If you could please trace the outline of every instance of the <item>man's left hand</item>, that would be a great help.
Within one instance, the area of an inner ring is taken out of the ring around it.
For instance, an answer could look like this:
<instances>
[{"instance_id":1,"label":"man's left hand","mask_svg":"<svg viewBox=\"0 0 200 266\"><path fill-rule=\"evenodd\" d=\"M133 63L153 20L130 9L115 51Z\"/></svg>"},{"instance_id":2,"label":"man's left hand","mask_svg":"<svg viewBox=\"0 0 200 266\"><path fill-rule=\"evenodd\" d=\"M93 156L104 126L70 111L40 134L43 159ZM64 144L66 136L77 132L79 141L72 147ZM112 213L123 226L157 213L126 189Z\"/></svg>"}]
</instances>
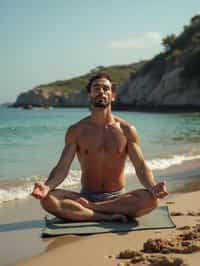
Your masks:
<instances>
[{"instance_id":1,"label":"man's left hand","mask_svg":"<svg viewBox=\"0 0 200 266\"><path fill-rule=\"evenodd\" d=\"M168 195L166 184L166 182L164 181L162 182L160 182L155 185L149 189L149 192L153 194L152 195L156 198L163 198Z\"/></svg>"}]
</instances>

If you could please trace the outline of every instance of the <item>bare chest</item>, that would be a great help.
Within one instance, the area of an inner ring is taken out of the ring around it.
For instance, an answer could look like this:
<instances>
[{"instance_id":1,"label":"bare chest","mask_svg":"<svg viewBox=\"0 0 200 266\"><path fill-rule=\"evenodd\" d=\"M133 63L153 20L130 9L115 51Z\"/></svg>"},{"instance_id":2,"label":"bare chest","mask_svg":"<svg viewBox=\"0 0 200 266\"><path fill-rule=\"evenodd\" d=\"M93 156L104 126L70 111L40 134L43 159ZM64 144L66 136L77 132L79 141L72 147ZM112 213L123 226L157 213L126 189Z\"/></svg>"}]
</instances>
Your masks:
<instances>
[{"instance_id":1,"label":"bare chest","mask_svg":"<svg viewBox=\"0 0 200 266\"><path fill-rule=\"evenodd\" d=\"M92 153L96 152L101 153L116 153L120 154L124 152L125 152L126 148L127 141L125 136L120 128L109 126L102 128L89 128L85 130L80 134L78 146L80 152L87 153Z\"/></svg>"}]
</instances>

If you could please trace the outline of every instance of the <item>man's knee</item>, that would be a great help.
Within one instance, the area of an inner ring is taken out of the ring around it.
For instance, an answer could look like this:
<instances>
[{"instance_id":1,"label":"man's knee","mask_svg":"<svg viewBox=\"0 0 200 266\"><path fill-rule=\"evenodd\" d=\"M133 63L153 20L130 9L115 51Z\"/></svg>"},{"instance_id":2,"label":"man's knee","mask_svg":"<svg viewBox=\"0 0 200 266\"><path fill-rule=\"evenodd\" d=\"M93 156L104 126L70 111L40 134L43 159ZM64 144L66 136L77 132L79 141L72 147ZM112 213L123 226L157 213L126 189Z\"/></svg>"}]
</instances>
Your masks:
<instances>
[{"instance_id":1,"label":"man's knee","mask_svg":"<svg viewBox=\"0 0 200 266\"><path fill-rule=\"evenodd\" d=\"M49 212L55 211L55 210L59 208L60 204L59 200L51 193L49 193L45 198L40 200L40 205L41 203L42 208Z\"/></svg>"},{"instance_id":2,"label":"man's knee","mask_svg":"<svg viewBox=\"0 0 200 266\"><path fill-rule=\"evenodd\" d=\"M55 189L48 193L48 194L44 199L40 200L41 205L46 211L50 212L52 210L58 209L59 206L60 208L60 203L62 199L66 198L67 194L68 195L66 191L61 189Z\"/></svg>"},{"instance_id":3,"label":"man's knee","mask_svg":"<svg viewBox=\"0 0 200 266\"><path fill-rule=\"evenodd\" d=\"M154 197L149 191L145 191L148 193L147 198L147 205L150 205L148 206L153 208L151 209L157 208L159 206L160 200L159 199Z\"/></svg>"},{"instance_id":4,"label":"man's knee","mask_svg":"<svg viewBox=\"0 0 200 266\"><path fill-rule=\"evenodd\" d=\"M138 204L138 208L134 215L134 217L139 217L145 215L149 213L155 209L159 206L160 201L159 199L152 196L152 194L150 194L147 190L146 192L148 193L144 199L143 201L141 198L141 201L139 205Z\"/></svg>"},{"instance_id":5,"label":"man's knee","mask_svg":"<svg viewBox=\"0 0 200 266\"><path fill-rule=\"evenodd\" d=\"M137 207L144 209L142 208L154 209L158 207L160 202L161 201L157 198L153 197L153 196L149 191L142 189L135 192L137 193L135 194L138 198L138 204L139 206Z\"/></svg>"},{"instance_id":6,"label":"man's knee","mask_svg":"<svg viewBox=\"0 0 200 266\"><path fill-rule=\"evenodd\" d=\"M152 197L151 202L152 208L157 208L159 206L160 200L158 198Z\"/></svg>"}]
</instances>

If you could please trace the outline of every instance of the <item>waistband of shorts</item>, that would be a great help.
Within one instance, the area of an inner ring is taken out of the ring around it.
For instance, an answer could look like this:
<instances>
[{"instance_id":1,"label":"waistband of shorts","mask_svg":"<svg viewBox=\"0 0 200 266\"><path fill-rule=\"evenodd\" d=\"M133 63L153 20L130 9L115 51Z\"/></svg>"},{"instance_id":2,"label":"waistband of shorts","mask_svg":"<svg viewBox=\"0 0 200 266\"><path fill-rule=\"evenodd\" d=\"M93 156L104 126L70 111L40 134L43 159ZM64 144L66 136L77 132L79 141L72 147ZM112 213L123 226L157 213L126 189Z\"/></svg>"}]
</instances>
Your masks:
<instances>
[{"instance_id":1,"label":"waistband of shorts","mask_svg":"<svg viewBox=\"0 0 200 266\"><path fill-rule=\"evenodd\" d=\"M111 192L93 192L84 188L81 188L81 191L79 192L83 193L92 194L99 195L97 194L106 195L122 195L120 194L125 193L125 188L123 188L119 190Z\"/></svg>"},{"instance_id":2,"label":"waistband of shorts","mask_svg":"<svg viewBox=\"0 0 200 266\"><path fill-rule=\"evenodd\" d=\"M84 188L82 188L80 192L80 194L90 200L94 201L98 201L114 198L121 195L125 193L125 188L123 188L117 191L111 192L92 192Z\"/></svg>"}]
</instances>

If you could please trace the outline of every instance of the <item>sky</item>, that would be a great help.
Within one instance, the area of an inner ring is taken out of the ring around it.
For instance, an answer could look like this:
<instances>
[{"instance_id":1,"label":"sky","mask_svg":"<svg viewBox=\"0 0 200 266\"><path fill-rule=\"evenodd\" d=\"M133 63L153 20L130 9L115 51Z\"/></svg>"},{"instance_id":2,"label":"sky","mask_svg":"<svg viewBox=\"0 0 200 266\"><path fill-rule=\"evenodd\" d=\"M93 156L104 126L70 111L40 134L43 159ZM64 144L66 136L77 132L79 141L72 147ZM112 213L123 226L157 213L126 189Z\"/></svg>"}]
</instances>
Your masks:
<instances>
[{"instance_id":1,"label":"sky","mask_svg":"<svg viewBox=\"0 0 200 266\"><path fill-rule=\"evenodd\" d=\"M19 94L29 90L41 84L49 83L58 80L64 80L87 73L92 69L98 66L105 66L127 64L137 62L144 59L150 59L164 49L162 45L162 38L172 33L178 34L183 30L183 26L189 24L191 17L200 13L200 1L194 0L170 0L166 1L156 0L83 0L0 0L0 103L7 102L14 102Z\"/></svg>"}]
</instances>

